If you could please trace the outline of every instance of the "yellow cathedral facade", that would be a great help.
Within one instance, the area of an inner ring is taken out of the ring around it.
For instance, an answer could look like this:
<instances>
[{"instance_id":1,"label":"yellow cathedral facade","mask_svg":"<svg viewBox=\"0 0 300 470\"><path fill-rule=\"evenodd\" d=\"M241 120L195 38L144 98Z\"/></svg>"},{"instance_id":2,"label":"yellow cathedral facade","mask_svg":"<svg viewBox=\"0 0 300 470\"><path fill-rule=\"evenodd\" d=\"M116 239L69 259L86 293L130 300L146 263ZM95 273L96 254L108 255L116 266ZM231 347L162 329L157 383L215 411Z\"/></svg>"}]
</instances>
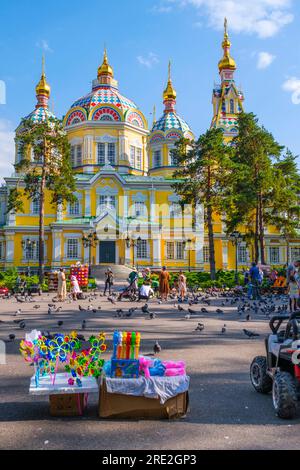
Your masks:
<instances>
[{"instance_id":1,"label":"yellow cathedral facade","mask_svg":"<svg viewBox=\"0 0 300 470\"><path fill-rule=\"evenodd\" d=\"M207 237L200 206L194 213L187 208L182 211L178 198L171 186L174 182L173 173L176 165L171 152L175 142L182 137L194 140L194 135L187 122L178 115L176 108L177 95L172 82L170 65L167 85L163 93L164 114L158 119L153 116L153 123L150 127L143 113L134 102L122 95L105 50L103 62L88 94L74 102L64 117L64 125L71 148L71 163L76 175L77 199L76 203L55 207L50 204L50 197L46 197L45 218L45 265L48 270L71 266L76 262L89 263L95 266L103 264L159 268L164 265L171 269L209 270L209 255ZM17 173L5 179L5 185L0 188L0 270L15 266L22 272L30 266L33 271L37 269L39 248L38 244L39 200L33 201L24 196L24 213L5 213L9 188L24 186L22 175ZM211 125L222 128L226 144L237 134L237 116L243 109L244 95L235 83L234 77L236 65L230 54L230 43L225 22L224 40L222 44L224 54L219 64L220 84L215 86L213 92L213 117ZM217 269L232 269L235 265L235 248L227 237L220 217L215 216L214 223L216 262ZM53 115L49 108L50 89L43 69L42 77L36 89L37 104L34 111L27 117L38 123ZM266 231L266 260L271 265L286 263L286 246L275 230L269 227ZM243 267L250 264L252 256L251 249L241 242L238 249L238 266ZM300 243L290 244L291 258L300 259ZM15 162L19 161L17 128ZM83 241L98 238L91 248Z\"/></svg>"}]
</instances>

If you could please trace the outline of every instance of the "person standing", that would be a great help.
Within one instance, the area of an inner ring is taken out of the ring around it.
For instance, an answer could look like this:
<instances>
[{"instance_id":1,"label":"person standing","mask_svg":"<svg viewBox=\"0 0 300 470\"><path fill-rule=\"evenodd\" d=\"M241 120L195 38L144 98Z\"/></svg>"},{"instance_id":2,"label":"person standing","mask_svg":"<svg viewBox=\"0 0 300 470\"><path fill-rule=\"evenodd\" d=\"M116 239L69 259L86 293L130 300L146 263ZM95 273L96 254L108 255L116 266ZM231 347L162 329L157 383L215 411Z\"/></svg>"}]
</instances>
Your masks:
<instances>
[{"instance_id":1,"label":"person standing","mask_svg":"<svg viewBox=\"0 0 300 470\"><path fill-rule=\"evenodd\" d=\"M186 276L182 273L184 272L180 271L178 281L178 285L179 295L181 298L182 302L184 301L187 293L187 281Z\"/></svg>"},{"instance_id":2,"label":"person standing","mask_svg":"<svg viewBox=\"0 0 300 470\"><path fill-rule=\"evenodd\" d=\"M74 301L76 301L78 298L79 294L83 293L82 292L81 290L76 276L72 275L70 280L71 282L71 293Z\"/></svg>"},{"instance_id":3,"label":"person standing","mask_svg":"<svg viewBox=\"0 0 300 470\"><path fill-rule=\"evenodd\" d=\"M113 286L114 280L114 276L112 271L109 267L108 269L105 273L105 284L104 295L106 295L107 288L109 291L109 295L111 295L111 287Z\"/></svg>"},{"instance_id":4,"label":"person standing","mask_svg":"<svg viewBox=\"0 0 300 470\"><path fill-rule=\"evenodd\" d=\"M299 298L299 287L297 282L294 276L290 276L290 277L288 285L289 301L290 310L291 312L296 311L298 307L297 305Z\"/></svg>"},{"instance_id":5,"label":"person standing","mask_svg":"<svg viewBox=\"0 0 300 470\"><path fill-rule=\"evenodd\" d=\"M300 265L300 260L290 263L287 267L287 271L286 274L287 280L287 284L289 284L289 281L291 276L295 277L295 276Z\"/></svg>"},{"instance_id":6,"label":"person standing","mask_svg":"<svg viewBox=\"0 0 300 470\"><path fill-rule=\"evenodd\" d=\"M260 271L256 263L254 262L253 261L250 270L250 276L252 288L252 292L253 300L256 300L258 297L259 299L259 285L260 275Z\"/></svg>"},{"instance_id":7,"label":"person standing","mask_svg":"<svg viewBox=\"0 0 300 470\"><path fill-rule=\"evenodd\" d=\"M159 289L160 295L162 300L167 300L170 289L169 283L170 279L170 275L165 266L162 269L161 273L160 271L159 282Z\"/></svg>"},{"instance_id":8,"label":"person standing","mask_svg":"<svg viewBox=\"0 0 300 470\"><path fill-rule=\"evenodd\" d=\"M66 277L65 272L63 268L61 268L58 274L58 299L63 302L66 300L67 292L66 281Z\"/></svg>"}]
</instances>

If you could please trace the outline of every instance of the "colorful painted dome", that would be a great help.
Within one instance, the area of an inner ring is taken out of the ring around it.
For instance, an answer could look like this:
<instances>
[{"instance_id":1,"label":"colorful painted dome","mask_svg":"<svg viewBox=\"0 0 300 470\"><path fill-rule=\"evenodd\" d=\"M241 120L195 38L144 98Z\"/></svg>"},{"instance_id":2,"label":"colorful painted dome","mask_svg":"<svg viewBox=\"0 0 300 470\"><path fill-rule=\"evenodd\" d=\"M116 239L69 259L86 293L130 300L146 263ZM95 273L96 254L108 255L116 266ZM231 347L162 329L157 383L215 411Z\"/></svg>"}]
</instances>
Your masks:
<instances>
[{"instance_id":1,"label":"colorful painted dome","mask_svg":"<svg viewBox=\"0 0 300 470\"><path fill-rule=\"evenodd\" d=\"M42 122L48 119L55 119L56 117L48 108L40 107L35 107L37 108L24 119L32 119L33 122L38 123Z\"/></svg>"},{"instance_id":2,"label":"colorful painted dome","mask_svg":"<svg viewBox=\"0 0 300 470\"><path fill-rule=\"evenodd\" d=\"M189 125L177 114L175 107L177 94L173 86L171 78L171 65L169 62L168 82L167 86L163 93L163 100L165 107L163 116L156 121L155 119L151 130L150 143L154 143L163 139L168 139L177 140L183 137L188 138L192 140L194 137Z\"/></svg>"},{"instance_id":3,"label":"colorful painted dome","mask_svg":"<svg viewBox=\"0 0 300 470\"><path fill-rule=\"evenodd\" d=\"M187 132L191 132L191 130L188 124L180 117L174 112L168 112L163 115L154 125L151 132L159 131L163 131L164 133L168 132L172 129L179 130L183 135Z\"/></svg>"},{"instance_id":4,"label":"colorful painted dome","mask_svg":"<svg viewBox=\"0 0 300 470\"><path fill-rule=\"evenodd\" d=\"M65 118L65 125L68 127L87 121L104 121L127 122L132 125L145 129L147 128L147 122L144 116L135 103L121 94L118 88L118 82L113 77L113 68L109 65L106 51L105 50L103 63L98 70L98 78L93 83L92 91L87 95L77 100L71 107Z\"/></svg>"},{"instance_id":5,"label":"colorful painted dome","mask_svg":"<svg viewBox=\"0 0 300 470\"><path fill-rule=\"evenodd\" d=\"M39 123L51 119L55 119L56 117L49 109L48 104L49 106L49 101L51 89L49 84L47 82L45 72L45 66L44 59L43 57L42 70L42 75L40 80L36 88L36 93L37 103L35 109L28 115L24 119L26 120L31 119L35 123ZM17 132L22 130L22 122L17 130Z\"/></svg>"}]
</instances>

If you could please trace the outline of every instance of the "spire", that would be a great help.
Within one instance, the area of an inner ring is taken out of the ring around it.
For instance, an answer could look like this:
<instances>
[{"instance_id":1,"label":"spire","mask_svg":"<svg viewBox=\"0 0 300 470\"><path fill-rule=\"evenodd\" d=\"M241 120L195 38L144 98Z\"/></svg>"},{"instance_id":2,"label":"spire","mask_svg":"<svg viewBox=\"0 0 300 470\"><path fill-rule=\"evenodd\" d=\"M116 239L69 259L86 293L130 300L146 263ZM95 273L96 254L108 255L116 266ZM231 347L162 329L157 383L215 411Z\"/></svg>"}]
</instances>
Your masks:
<instances>
[{"instance_id":1,"label":"spire","mask_svg":"<svg viewBox=\"0 0 300 470\"><path fill-rule=\"evenodd\" d=\"M168 81L166 89L164 90L163 97L164 102L165 106L165 112L174 112L175 109L174 109L176 102L177 93L173 87L171 76L171 61L169 61L168 72Z\"/></svg>"},{"instance_id":2,"label":"spire","mask_svg":"<svg viewBox=\"0 0 300 470\"><path fill-rule=\"evenodd\" d=\"M41 78L36 88L36 92L37 100L38 100L37 107L48 107L48 101L50 97L51 89L49 85L46 80L45 67L45 58L43 55L42 62L42 73Z\"/></svg>"},{"instance_id":3,"label":"spire","mask_svg":"<svg viewBox=\"0 0 300 470\"><path fill-rule=\"evenodd\" d=\"M102 77L105 77L106 79L111 78L113 78L114 75L112 67L109 64L108 59L106 46L104 49L104 54L103 61L102 65L98 68L98 80L101 82Z\"/></svg>"},{"instance_id":4,"label":"spire","mask_svg":"<svg viewBox=\"0 0 300 470\"><path fill-rule=\"evenodd\" d=\"M222 44L222 46L224 53L223 57L219 63L219 69L221 73L224 69L229 70L233 71L236 70L236 64L234 60L230 55L230 50L231 44L229 39L228 30L228 23L227 18L225 18L224 23L224 38Z\"/></svg>"}]
</instances>

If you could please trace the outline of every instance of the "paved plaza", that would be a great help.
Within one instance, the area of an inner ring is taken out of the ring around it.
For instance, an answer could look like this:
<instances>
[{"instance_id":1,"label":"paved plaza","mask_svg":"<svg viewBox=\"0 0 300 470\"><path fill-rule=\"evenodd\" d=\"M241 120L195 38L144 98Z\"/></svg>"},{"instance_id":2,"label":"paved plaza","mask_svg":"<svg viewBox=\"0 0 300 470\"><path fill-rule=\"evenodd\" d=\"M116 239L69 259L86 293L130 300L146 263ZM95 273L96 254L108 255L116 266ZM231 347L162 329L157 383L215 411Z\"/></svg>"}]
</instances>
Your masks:
<instances>
[{"instance_id":1,"label":"paved plaza","mask_svg":"<svg viewBox=\"0 0 300 470\"><path fill-rule=\"evenodd\" d=\"M221 306L221 299L213 299L210 306L206 306L208 313L200 314L189 320L185 319L185 314L174 308L174 300L160 305L157 300L150 301L150 310L158 314L154 320L148 320L139 308L132 319L115 318L116 307L125 309L144 305L124 302L113 305L105 298L100 296L92 303L96 307L102 306L97 313L79 311L78 304L86 308L90 302L84 301L64 304L61 312L48 315L47 311L53 295L43 294L42 298L36 297L36 303L18 304L15 299L0 301L0 339L7 340L10 333L17 335L15 341L7 343L7 365L0 365L1 386L0 391L0 449L143 449L148 450L179 449L298 449L300 436L300 418L290 421L281 420L275 416L271 396L260 395L254 391L249 379L249 366L253 357L264 353L263 339L269 331L267 318L263 315L252 315L252 320L248 322L237 314L236 306L222 307L224 314L218 314L215 309ZM140 331L142 335L141 353L151 353L156 339L162 346L161 359L186 360L188 374L191 378L190 395L190 411L186 418L175 421L100 420L97 416L97 397L90 396L88 413L83 418L52 418L49 414L47 397L30 397L28 393L30 379L34 369L24 362L19 352L19 341L33 329L70 332L75 329L81 332L82 319L86 319L87 328L84 334L86 338L102 330L107 333L109 346L106 358L110 357L112 332L116 329ZM19 307L23 312L17 316L26 320L25 332L14 323L14 314ZM253 339L246 338L243 333L243 327L258 333L260 337ZM200 320L206 327L201 333L194 330ZM220 334L225 322L227 329L225 335ZM200 312L202 305L196 305L192 308ZM64 321L62 328L57 327L58 320ZM38 310L32 307L37 304L41 306Z\"/></svg>"}]
</instances>

